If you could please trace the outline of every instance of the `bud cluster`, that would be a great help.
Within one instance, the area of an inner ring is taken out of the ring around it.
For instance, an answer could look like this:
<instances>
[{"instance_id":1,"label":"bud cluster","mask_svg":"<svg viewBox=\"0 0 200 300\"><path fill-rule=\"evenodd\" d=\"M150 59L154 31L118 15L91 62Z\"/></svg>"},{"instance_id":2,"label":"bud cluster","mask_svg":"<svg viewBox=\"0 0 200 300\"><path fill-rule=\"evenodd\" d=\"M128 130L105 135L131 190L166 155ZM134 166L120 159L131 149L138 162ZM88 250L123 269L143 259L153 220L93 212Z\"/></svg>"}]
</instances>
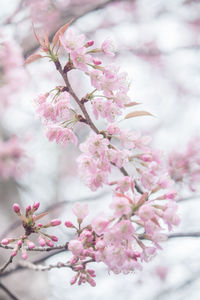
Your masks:
<instances>
[{"instance_id":1,"label":"bud cluster","mask_svg":"<svg viewBox=\"0 0 200 300\"><path fill-rule=\"evenodd\" d=\"M22 214L19 204L15 203L13 206L13 210L22 221L22 225L25 231L23 235L17 238L4 238L0 243L5 246L9 245L13 245L13 250L11 256L15 257L20 249L21 251L21 255L23 259L27 259L27 251L35 248L36 246L34 242L29 239L32 234L38 234L38 241L39 245L43 247L46 246L50 247L54 247L54 242L58 241L58 237L43 232L43 229L60 225L61 221L57 219L52 220L46 224L36 223L39 220L44 217L48 213L44 213L37 215L35 213L38 209L41 203L37 202L32 205L28 205L26 208L25 215Z\"/></svg>"}]
</instances>

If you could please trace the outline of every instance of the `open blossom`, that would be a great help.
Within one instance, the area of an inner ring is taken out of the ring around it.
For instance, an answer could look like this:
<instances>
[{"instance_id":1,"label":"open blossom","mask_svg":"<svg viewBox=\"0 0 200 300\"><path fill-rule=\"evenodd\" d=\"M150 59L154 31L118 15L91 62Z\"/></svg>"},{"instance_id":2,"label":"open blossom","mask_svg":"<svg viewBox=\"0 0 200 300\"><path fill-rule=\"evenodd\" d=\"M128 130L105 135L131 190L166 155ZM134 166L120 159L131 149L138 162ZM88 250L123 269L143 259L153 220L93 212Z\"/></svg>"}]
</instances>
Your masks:
<instances>
[{"instance_id":1,"label":"open blossom","mask_svg":"<svg viewBox=\"0 0 200 300\"><path fill-rule=\"evenodd\" d=\"M77 138L71 129L62 127L57 125L58 126L54 125L56 126L49 126L46 134L48 138L50 141L54 140L57 142L55 143L60 143L64 146L65 146L70 142L74 143L76 146L78 142L78 140Z\"/></svg>"},{"instance_id":2,"label":"open blossom","mask_svg":"<svg viewBox=\"0 0 200 300\"><path fill-rule=\"evenodd\" d=\"M112 39L108 37L109 38L106 38L102 44L101 49L102 47L102 50L105 54L109 56L113 56L115 55L115 51L116 51L114 43Z\"/></svg>"},{"instance_id":3,"label":"open blossom","mask_svg":"<svg viewBox=\"0 0 200 300\"><path fill-rule=\"evenodd\" d=\"M101 215L93 219L92 224L91 222L92 227L96 233L100 235L101 234L103 233L108 226L109 225L109 221L105 216Z\"/></svg>"},{"instance_id":4,"label":"open blossom","mask_svg":"<svg viewBox=\"0 0 200 300\"><path fill-rule=\"evenodd\" d=\"M71 52L81 48L85 45L84 44L85 36L83 34L79 35L78 35L74 29L70 28L66 31L65 35L60 35L60 40L61 44L67 52L71 53Z\"/></svg>"},{"instance_id":5,"label":"open blossom","mask_svg":"<svg viewBox=\"0 0 200 300\"><path fill-rule=\"evenodd\" d=\"M78 49L71 52L71 57L74 67L83 71L86 72L88 71L88 67L87 64L90 64L92 62L92 58L91 55L87 54L86 50L87 49L83 47L83 48Z\"/></svg>"},{"instance_id":6,"label":"open blossom","mask_svg":"<svg viewBox=\"0 0 200 300\"><path fill-rule=\"evenodd\" d=\"M173 151L169 154L168 163L168 169L169 173L173 180L179 184L185 183L189 186L190 190L194 191L197 189L198 183L200 179L200 145L199 147L200 141L200 137L198 136L193 138L189 141L189 142L186 148L182 151Z\"/></svg>"},{"instance_id":7,"label":"open blossom","mask_svg":"<svg viewBox=\"0 0 200 300\"><path fill-rule=\"evenodd\" d=\"M46 245L50 247L54 247L54 242L58 242L58 238L54 235L50 235L42 231L47 228L60 225L61 221L58 219L53 220L49 223L45 224L37 223L37 221L44 217L48 213L43 213L39 215L35 214L38 209L41 203L37 202L27 206L23 215L20 205L15 202L13 206L13 210L18 217L19 217L22 224L24 230L24 234L16 238L6 238L1 241L1 244L6 245L11 245L11 249L13 246L13 251L11 252L11 256L16 256L21 250L21 255L24 260L27 259L27 250L31 250L35 248L36 244L31 239L32 234L36 235L37 234L39 235L38 240L39 246L43 247Z\"/></svg>"},{"instance_id":8,"label":"open blossom","mask_svg":"<svg viewBox=\"0 0 200 300\"><path fill-rule=\"evenodd\" d=\"M79 35L69 28L64 36L60 35L60 43L68 54L68 61L64 68L59 61L55 61L56 66L67 83L67 87L56 87L56 93L41 95L37 98L38 111L47 128L47 137L52 140L65 145L72 141L76 146L78 142L72 128L73 124L77 122L85 122L93 131L80 145L81 153L77 160L79 172L85 183L93 192L104 185L112 187L113 193L112 201L109 207L111 209L108 217L103 213L92 219L91 224L85 225L83 221L88 215L88 204L76 203L71 210L77 218L78 226L67 220L65 224L67 228L75 230L76 234L67 245L73 256L69 262L72 269L77 274L71 279L71 284L76 283L81 284L87 282L94 286L95 271L85 267L88 261L104 262L109 270L117 274L121 272L126 274L142 268L142 262L148 262L156 253L157 249L161 249L160 243L167 239L167 232L179 223L179 218L177 214L177 207L174 200L175 196L166 168L162 163L160 153L151 149L149 145L151 138L138 132L119 128L118 123L113 123L126 107L135 105L128 96L129 86L127 74L114 64L106 66L92 55L100 52L112 57L114 53L114 44L109 38L105 40L100 49L87 50L94 45L93 41L85 42L85 35ZM75 96L65 76L71 69L78 69L84 72L90 79L93 89L80 99ZM104 129L99 129L87 113L88 106L96 119L100 117L112 124L107 125ZM51 248L57 239L55 236L39 236L39 242L42 246L46 244ZM71 96L78 104L81 111L77 113L71 105ZM54 219L45 228L60 224L59 220ZM115 173L111 174L113 168L123 173L123 177L119 177L120 172L116 173L117 179L113 178ZM16 213L20 216L21 212L18 208ZM3 240L4 245L10 240ZM28 206L27 213L31 210Z\"/></svg>"},{"instance_id":9,"label":"open blossom","mask_svg":"<svg viewBox=\"0 0 200 300\"><path fill-rule=\"evenodd\" d=\"M88 214L88 205L86 204L77 203L73 206L72 210L74 214L75 214L77 218L83 220Z\"/></svg>"},{"instance_id":10,"label":"open blossom","mask_svg":"<svg viewBox=\"0 0 200 300\"><path fill-rule=\"evenodd\" d=\"M6 141L0 140L0 177L4 179L10 178L16 178L20 176L28 166L27 166L25 150L23 149L21 141L15 136L12 137Z\"/></svg>"},{"instance_id":11,"label":"open blossom","mask_svg":"<svg viewBox=\"0 0 200 300\"><path fill-rule=\"evenodd\" d=\"M76 256L82 255L81 254L83 250L83 246L81 242L81 241L76 240L72 240L69 242L68 249Z\"/></svg>"},{"instance_id":12,"label":"open blossom","mask_svg":"<svg viewBox=\"0 0 200 300\"><path fill-rule=\"evenodd\" d=\"M124 197L116 196L113 199L113 201L110 206L110 208L114 209L115 213L114 213L116 217L122 217L120 216L128 214L130 213L132 209L131 210L131 205L128 199Z\"/></svg>"}]
</instances>

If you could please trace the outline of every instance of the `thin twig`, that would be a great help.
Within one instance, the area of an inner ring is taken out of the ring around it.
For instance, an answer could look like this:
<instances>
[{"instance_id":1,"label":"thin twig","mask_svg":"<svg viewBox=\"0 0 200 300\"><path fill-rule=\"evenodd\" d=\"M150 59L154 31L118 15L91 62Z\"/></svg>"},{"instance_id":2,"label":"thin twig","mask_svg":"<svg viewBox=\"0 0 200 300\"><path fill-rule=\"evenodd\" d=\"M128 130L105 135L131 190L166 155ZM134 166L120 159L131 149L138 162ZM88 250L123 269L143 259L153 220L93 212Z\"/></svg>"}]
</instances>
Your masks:
<instances>
[{"instance_id":1,"label":"thin twig","mask_svg":"<svg viewBox=\"0 0 200 300\"><path fill-rule=\"evenodd\" d=\"M10 264L11 264L13 260L13 256L11 255L9 259L0 269L0 274L4 272L4 271L9 265Z\"/></svg>"},{"instance_id":2,"label":"thin twig","mask_svg":"<svg viewBox=\"0 0 200 300\"><path fill-rule=\"evenodd\" d=\"M20 300L12 293L11 292L1 281L0 283L0 287L9 297L10 295L10 299L16 300Z\"/></svg>"},{"instance_id":3,"label":"thin twig","mask_svg":"<svg viewBox=\"0 0 200 300\"><path fill-rule=\"evenodd\" d=\"M68 248L68 243L67 243L63 245L59 245L52 247L36 247L31 249L26 246L24 246L24 249L27 251L45 252L54 251L59 249L63 249L67 250ZM0 247L6 249L14 249L15 247L16 246L8 245L4 245L0 244Z\"/></svg>"},{"instance_id":4,"label":"thin twig","mask_svg":"<svg viewBox=\"0 0 200 300\"><path fill-rule=\"evenodd\" d=\"M180 232L178 233L174 233L168 234L168 237L169 239L174 238L189 237L200 237L200 232Z\"/></svg>"},{"instance_id":5,"label":"thin twig","mask_svg":"<svg viewBox=\"0 0 200 300\"><path fill-rule=\"evenodd\" d=\"M64 72L60 63L58 59L55 63L56 68L61 75L64 81L68 91L80 108L85 118L87 123L93 131L97 134L101 133L99 131L92 121L85 107L85 103L81 102L72 88L70 83L69 82L68 78L67 73ZM143 193L142 189L138 186L137 182L135 182L135 187L138 193L143 194ZM122 175L129 176L127 171L123 167L118 169L124 174ZM114 165L117 167L115 164Z\"/></svg>"}]
</instances>

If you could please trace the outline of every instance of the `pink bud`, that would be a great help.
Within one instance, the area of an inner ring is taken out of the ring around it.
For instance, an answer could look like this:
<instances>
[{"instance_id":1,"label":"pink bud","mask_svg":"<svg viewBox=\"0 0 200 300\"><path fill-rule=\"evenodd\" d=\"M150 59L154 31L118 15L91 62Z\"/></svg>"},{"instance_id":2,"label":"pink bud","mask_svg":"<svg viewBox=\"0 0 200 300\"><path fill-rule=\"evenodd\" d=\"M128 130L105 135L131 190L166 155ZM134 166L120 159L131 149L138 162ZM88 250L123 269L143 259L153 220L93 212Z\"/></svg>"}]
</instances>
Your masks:
<instances>
[{"instance_id":1,"label":"pink bud","mask_svg":"<svg viewBox=\"0 0 200 300\"><path fill-rule=\"evenodd\" d=\"M29 212L31 210L31 206L29 204L26 208L26 212Z\"/></svg>"},{"instance_id":2,"label":"pink bud","mask_svg":"<svg viewBox=\"0 0 200 300\"><path fill-rule=\"evenodd\" d=\"M75 256L71 258L69 262L70 262L71 265L75 264L77 261L77 257Z\"/></svg>"},{"instance_id":3,"label":"pink bud","mask_svg":"<svg viewBox=\"0 0 200 300\"><path fill-rule=\"evenodd\" d=\"M1 243L3 245L8 245L9 243L9 239L6 238L2 240Z\"/></svg>"},{"instance_id":4,"label":"pink bud","mask_svg":"<svg viewBox=\"0 0 200 300\"><path fill-rule=\"evenodd\" d=\"M40 245L40 246L44 247L46 244L45 239L41 236L39 236L38 241L38 242Z\"/></svg>"},{"instance_id":5,"label":"pink bud","mask_svg":"<svg viewBox=\"0 0 200 300\"><path fill-rule=\"evenodd\" d=\"M31 249L35 248L35 244L33 242L29 241L26 243L28 244L28 248Z\"/></svg>"},{"instance_id":6,"label":"pink bud","mask_svg":"<svg viewBox=\"0 0 200 300\"><path fill-rule=\"evenodd\" d=\"M71 228L75 226L70 222L70 221L66 221L65 224L66 227Z\"/></svg>"},{"instance_id":7,"label":"pink bud","mask_svg":"<svg viewBox=\"0 0 200 300\"><path fill-rule=\"evenodd\" d=\"M50 222L51 226L57 226L61 224L61 221L59 219L55 219Z\"/></svg>"},{"instance_id":8,"label":"pink bud","mask_svg":"<svg viewBox=\"0 0 200 300\"><path fill-rule=\"evenodd\" d=\"M22 256L22 259L26 260L28 256L26 251L23 251L22 254L21 258Z\"/></svg>"},{"instance_id":9,"label":"pink bud","mask_svg":"<svg viewBox=\"0 0 200 300\"><path fill-rule=\"evenodd\" d=\"M33 204L33 208L35 212L38 208L39 208L40 204L41 203L37 202Z\"/></svg>"},{"instance_id":10,"label":"pink bud","mask_svg":"<svg viewBox=\"0 0 200 300\"><path fill-rule=\"evenodd\" d=\"M20 248L22 245L22 240L19 240L17 243Z\"/></svg>"},{"instance_id":11,"label":"pink bud","mask_svg":"<svg viewBox=\"0 0 200 300\"><path fill-rule=\"evenodd\" d=\"M59 239L55 236L51 236L52 241L57 242L58 240Z\"/></svg>"},{"instance_id":12,"label":"pink bud","mask_svg":"<svg viewBox=\"0 0 200 300\"><path fill-rule=\"evenodd\" d=\"M19 204L15 203L14 205L13 203L13 209L15 213L19 213L20 212L20 208Z\"/></svg>"},{"instance_id":13,"label":"pink bud","mask_svg":"<svg viewBox=\"0 0 200 300\"><path fill-rule=\"evenodd\" d=\"M54 247L54 245L52 241L48 240L46 240L46 244L50 247Z\"/></svg>"},{"instance_id":14,"label":"pink bud","mask_svg":"<svg viewBox=\"0 0 200 300\"><path fill-rule=\"evenodd\" d=\"M73 277L70 282L71 285L75 284L78 278L77 274L76 276Z\"/></svg>"},{"instance_id":15,"label":"pink bud","mask_svg":"<svg viewBox=\"0 0 200 300\"><path fill-rule=\"evenodd\" d=\"M17 255L17 251L15 250L11 252L11 256L13 257Z\"/></svg>"},{"instance_id":16,"label":"pink bud","mask_svg":"<svg viewBox=\"0 0 200 300\"><path fill-rule=\"evenodd\" d=\"M99 60L93 60L93 62L95 65L99 65L103 63Z\"/></svg>"},{"instance_id":17,"label":"pink bud","mask_svg":"<svg viewBox=\"0 0 200 300\"><path fill-rule=\"evenodd\" d=\"M91 40L87 42L88 47L89 47L94 45L94 41L92 40Z\"/></svg>"},{"instance_id":18,"label":"pink bud","mask_svg":"<svg viewBox=\"0 0 200 300\"><path fill-rule=\"evenodd\" d=\"M95 271L91 269L87 269L87 272L91 275L89 276L96 277L95 272Z\"/></svg>"},{"instance_id":19,"label":"pink bud","mask_svg":"<svg viewBox=\"0 0 200 300\"><path fill-rule=\"evenodd\" d=\"M95 281L90 277L89 276L88 280L87 280L92 287L95 287L96 285Z\"/></svg>"},{"instance_id":20,"label":"pink bud","mask_svg":"<svg viewBox=\"0 0 200 300\"><path fill-rule=\"evenodd\" d=\"M39 227L43 227L43 224L42 223L38 223L37 226Z\"/></svg>"}]
</instances>

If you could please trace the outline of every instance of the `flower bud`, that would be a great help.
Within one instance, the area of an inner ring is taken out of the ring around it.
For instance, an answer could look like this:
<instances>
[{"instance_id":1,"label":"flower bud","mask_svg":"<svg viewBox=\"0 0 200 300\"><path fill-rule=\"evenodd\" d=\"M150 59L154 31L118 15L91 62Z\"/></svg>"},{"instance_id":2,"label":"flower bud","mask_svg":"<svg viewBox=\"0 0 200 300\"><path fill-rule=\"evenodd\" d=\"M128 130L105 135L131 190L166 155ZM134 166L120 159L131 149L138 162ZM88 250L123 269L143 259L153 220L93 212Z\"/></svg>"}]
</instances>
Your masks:
<instances>
[{"instance_id":1,"label":"flower bud","mask_svg":"<svg viewBox=\"0 0 200 300\"><path fill-rule=\"evenodd\" d=\"M37 202L33 204L33 208L35 212L39 207L40 205L40 202Z\"/></svg>"},{"instance_id":2,"label":"flower bud","mask_svg":"<svg viewBox=\"0 0 200 300\"><path fill-rule=\"evenodd\" d=\"M27 253L28 252L24 249L22 249L22 256L21 254L22 259L26 260L28 256Z\"/></svg>"},{"instance_id":3,"label":"flower bud","mask_svg":"<svg viewBox=\"0 0 200 300\"><path fill-rule=\"evenodd\" d=\"M70 282L71 285L75 284L78 278L77 274L76 276L73 277Z\"/></svg>"},{"instance_id":4,"label":"flower bud","mask_svg":"<svg viewBox=\"0 0 200 300\"><path fill-rule=\"evenodd\" d=\"M27 243L29 249L31 249L35 248L35 244L33 242L29 241Z\"/></svg>"},{"instance_id":5,"label":"flower bud","mask_svg":"<svg viewBox=\"0 0 200 300\"><path fill-rule=\"evenodd\" d=\"M52 241L57 242L58 240L59 239L55 236L52 236L50 237Z\"/></svg>"},{"instance_id":6,"label":"flower bud","mask_svg":"<svg viewBox=\"0 0 200 300\"><path fill-rule=\"evenodd\" d=\"M18 214L19 212L20 214L20 208L19 204L15 203L14 205L13 203L13 208L14 212Z\"/></svg>"},{"instance_id":7,"label":"flower bud","mask_svg":"<svg viewBox=\"0 0 200 300\"><path fill-rule=\"evenodd\" d=\"M46 245L46 241L45 240L42 236L39 236L38 241L38 242L40 245L40 246L44 247Z\"/></svg>"},{"instance_id":8,"label":"flower bud","mask_svg":"<svg viewBox=\"0 0 200 300\"><path fill-rule=\"evenodd\" d=\"M46 244L50 247L54 247L54 243L50 240L46 240Z\"/></svg>"},{"instance_id":9,"label":"flower bud","mask_svg":"<svg viewBox=\"0 0 200 300\"><path fill-rule=\"evenodd\" d=\"M19 240L17 243L17 244L20 248L22 245L22 240Z\"/></svg>"},{"instance_id":10,"label":"flower bud","mask_svg":"<svg viewBox=\"0 0 200 300\"><path fill-rule=\"evenodd\" d=\"M1 243L3 245L8 245L12 240L13 239L6 238L2 240Z\"/></svg>"},{"instance_id":11,"label":"flower bud","mask_svg":"<svg viewBox=\"0 0 200 300\"><path fill-rule=\"evenodd\" d=\"M94 45L94 41L92 40L91 40L87 42L87 47L90 47Z\"/></svg>"},{"instance_id":12,"label":"flower bud","mask_svg":"<svg viewBox=\"0 0 200 300\"><path fill-rule=\"evenodd\" d=\"M29 212L31 210L31 206L29 204L26 208L26 212Z\"/></svg>"},{"instance_id":13,"label":"flower bud","mask_svg":"<svg viewBox=\"0 0 200 300\"><path fill-rule=\"evenodd\" d=\"M61 224L61 221L59 219L55 219L50 222L51 226L57 226Z\"/></svg>"},{"instance_id":14,"label":"flower bud","mask_svg":"<svg viewBox=\"0 0 200 300\"><path fill-rule=\"evenodd\" d=\"M69 228L73 228L74 226L70 221L66 221L65 224L65 226Z\"/></svg>"},{"instance_id":15,"label":"flower bud","mask_svg":"<svg viewBox=\"0 0 200 300\"><path fill-rule=\"evenodd\" d=\"M103 63L99 60L93 60L93 62L95 65L99 65Z\"/></svg>"}]
</instances>

